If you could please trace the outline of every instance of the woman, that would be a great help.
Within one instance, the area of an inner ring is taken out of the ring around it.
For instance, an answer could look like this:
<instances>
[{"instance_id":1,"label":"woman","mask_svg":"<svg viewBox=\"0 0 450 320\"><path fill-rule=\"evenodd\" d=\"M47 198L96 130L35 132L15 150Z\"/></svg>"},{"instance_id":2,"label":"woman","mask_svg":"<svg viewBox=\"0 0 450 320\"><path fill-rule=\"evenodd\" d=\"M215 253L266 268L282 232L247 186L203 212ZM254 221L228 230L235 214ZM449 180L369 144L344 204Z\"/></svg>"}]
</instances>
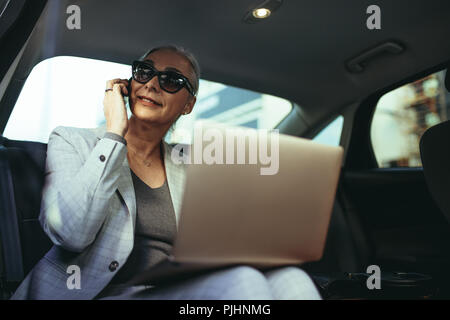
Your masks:
<instances>
[{"instance_id":1,"label":"woman","mask_svg":"<svg viewBox=\"0 0 450 320\"><path fill-rule=\"evenodd\" d=\"M28 275L14 295L13 299L300 299L320 299L320 295L309 277L302 270L292 267L281 268L264 274L248 266L234 267L185 280L173 285L159 287L126 285L138 274L166 258L169 254L177 229L184 177L184 166L171 161L171 148L162 140L168 130L180 116L190 113L195 105L199 82L199 68L194 56L175 46L165 46L152 49L133 65L133 76L131 83L123 79L115 79L107 82L104 101L106 126L94 129L58 127L51 133L48 144L46 178L41 207L40 221L45 231L55 245ZM128 94L132 116L128 119L123 97Z\"/></svg>"}]
</instances>

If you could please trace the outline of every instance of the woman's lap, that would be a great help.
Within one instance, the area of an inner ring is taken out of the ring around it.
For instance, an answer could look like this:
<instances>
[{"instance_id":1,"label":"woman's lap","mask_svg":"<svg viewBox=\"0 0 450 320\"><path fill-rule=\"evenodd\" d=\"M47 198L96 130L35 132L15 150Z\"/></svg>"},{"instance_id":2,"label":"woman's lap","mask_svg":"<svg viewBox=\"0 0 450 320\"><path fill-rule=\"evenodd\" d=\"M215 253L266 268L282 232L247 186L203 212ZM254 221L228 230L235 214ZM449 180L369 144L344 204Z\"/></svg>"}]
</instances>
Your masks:
<instances>
[{"instance_id":1,"label":"woman's lap","mask_svg":"<svg viewBox=\"0 0 450 320\"><path fill-rule=\"evenodd\" d=\"M275 299L280 300L292 300L296 299L315 300L322 300L321 296L315 285L307 273L298 267L291 266L289 267L279 268L268 272L264 274L268 281L271 292Z\"/></svg>"},{"instance_id":2,"label":"woman's lap","mask_svg":"<svg viewBox=\"0 0 450 320\"><path fill-rule=\"evenodd\" d=\"M256 269L246 266L238 266L195 277L170 286L156 287L145 286L145 285L129 287L119 287L105 294L102 299L137 300L141 299L150 300L260 300L283 299L320 299L320 295L309 276L301 269L294 267L289 267L281 268L268 272L264 274Z\"/></svg>"}]
</instances>

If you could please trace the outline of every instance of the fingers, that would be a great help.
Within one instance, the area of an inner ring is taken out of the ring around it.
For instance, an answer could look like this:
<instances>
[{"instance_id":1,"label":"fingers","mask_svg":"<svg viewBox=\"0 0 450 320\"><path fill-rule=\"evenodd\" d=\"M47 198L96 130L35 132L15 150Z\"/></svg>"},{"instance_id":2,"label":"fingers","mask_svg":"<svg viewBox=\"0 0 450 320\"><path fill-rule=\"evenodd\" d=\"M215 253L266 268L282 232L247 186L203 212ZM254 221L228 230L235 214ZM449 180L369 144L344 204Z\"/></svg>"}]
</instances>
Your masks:
<instances>
[{"instance_id":1,"label":"fingers","mask_svg":"<svg viewBox=\"0 0 450 320\"><path fill-rule=\"evenodd\" d=\"M106 89L112 89L114 84L115 83L120 81L122 79L115 78L117 79L108 80L106 83Z\"/></svg>"},{"instance_id":2,"label":"fingers","mask_svg":"<svg viewBox=\"0 0 450 320\"><path fill-rule=\"evenodd\" d=\"M124 102L123 97L124 99L123 95L128 95L128 91L126 86L121 82L117 82L115 83L109 83L111 86L108 91L105 92L104 99L104 107L107 108L107 106L115 103L119 101Z\"/></svg>"},{"instance_id":3,"label":"fingers","mask_svg":"<svg viewBox=\"0 0 450 320\"><path fill-rule=\"evenodd\" d=\"M121 83L125 85L125 88L128 84L128 79L124 79L116 78L117 79L108 80L106 83L106 89L114 88L113 87L113 85L117 83Z\"/></svg>"},{"instance_id":4,"label":"fingers","mask_svg":"<svg viewBox=\"0 0 450 320\"><path fill-rule=\"evenodd\" d=\"M127 87L127 83L125 84L121 84L123 94L127 96L129 95L128 89Z\"/></svg>"},{"instance_id":5,"label":"fingers","mask_svg":"<svg viewBox=\"0 0 450 320\"><path fill-rule=\"evenodd\" d=\"M127 86L122 83L115 83L113 86L113 92L120 93L118 94L128 95L128 91L126 87Z\"/></svg>"},{"instance_id":6,"label":"fingers","mask_svg":"<svg viewBox=\"0 0 450 320\"><path fill-rule=\"evenodd\" d=\"M117 79L108 80L106 83L106 89L114 89L114 88L117 84L121 90L116 91L119 93L121 93L124 95L128 95L129 93L127 88L128 84L128 80L127 79L123 79L115 78Z\"/></svg>"}]
</instances>

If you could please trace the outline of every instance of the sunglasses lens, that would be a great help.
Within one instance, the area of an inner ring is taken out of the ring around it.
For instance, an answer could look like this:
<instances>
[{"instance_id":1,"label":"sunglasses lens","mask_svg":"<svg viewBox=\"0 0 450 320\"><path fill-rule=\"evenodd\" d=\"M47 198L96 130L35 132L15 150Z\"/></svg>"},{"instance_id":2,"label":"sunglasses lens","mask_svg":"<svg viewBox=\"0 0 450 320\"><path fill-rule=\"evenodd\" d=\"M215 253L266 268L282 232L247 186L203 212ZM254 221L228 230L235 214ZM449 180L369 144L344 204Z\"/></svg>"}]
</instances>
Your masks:
<instances>
[{"instance_id":1,"label":"sunglasses lens","mask_svg":"<svg viewBox=\"0 0 450 320\"><path fill-rule=\"evenodd\" d=\"M178 74L170 72L165 73L161 74L160 79L160 84L162 88L169 92L176 92L180 90L184 85L184 79L180 78Z\"/></svg>"},{"instance_id":2,"label":"sunglasses lens","mask_svg":"<svg viewBox=\"0 0 450 320\"><path fill-rule=\"evenodd\" d=\"M137 81L141 83L145 83L146 82L153 76L155 72L154 69L144 64L136 64L134 65L133 66L133 78Z\"/></svg>"}]
</instances>

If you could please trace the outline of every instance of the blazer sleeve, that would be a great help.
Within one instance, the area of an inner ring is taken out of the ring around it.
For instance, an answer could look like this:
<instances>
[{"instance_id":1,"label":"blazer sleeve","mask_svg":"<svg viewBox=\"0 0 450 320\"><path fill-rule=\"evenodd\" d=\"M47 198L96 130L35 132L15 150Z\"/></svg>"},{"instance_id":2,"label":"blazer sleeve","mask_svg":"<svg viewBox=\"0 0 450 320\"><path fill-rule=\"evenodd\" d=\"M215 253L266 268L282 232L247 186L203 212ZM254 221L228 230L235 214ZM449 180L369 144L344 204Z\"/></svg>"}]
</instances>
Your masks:
<instances>
[{"instance_id":1,"label":"blazer sleeve","mask_svg":"<svg viewBox=\"0 0 450 320\"><path fill-rule=\"evenodd\" d=\"M39 220L44 230L54 244L75 252L80 252L93 242L108 213L108 203L117 188L120 175L120 169L126 156L127 150L126 146L122 143L107 137L100 139L87 157L83 158L79 152L76 143L80 144L81 138L76 136L78 133L70 128L60 126L54 129L50 135L47 150L45 185L43 189Z\"/></svg>"}]
</instances>

